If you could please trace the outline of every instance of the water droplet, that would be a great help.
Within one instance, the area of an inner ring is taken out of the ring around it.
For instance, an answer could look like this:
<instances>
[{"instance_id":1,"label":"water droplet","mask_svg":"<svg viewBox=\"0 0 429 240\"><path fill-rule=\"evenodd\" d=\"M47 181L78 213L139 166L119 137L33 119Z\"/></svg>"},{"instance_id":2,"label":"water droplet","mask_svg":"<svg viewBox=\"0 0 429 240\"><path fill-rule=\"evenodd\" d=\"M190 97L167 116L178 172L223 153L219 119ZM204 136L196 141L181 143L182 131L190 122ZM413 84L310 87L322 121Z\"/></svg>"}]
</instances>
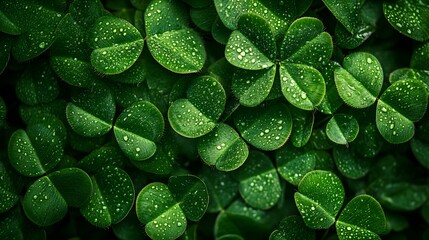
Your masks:
<instances>
[{"instance_id":1,"label":"water droplet","mask_svg":"<svg viewBox=\"0 0 429 240\"><path fill-rule=\"evenodd\" d=\"M39 44L39 48L45 48L45 44L46 46L45 42L42 42Z\"/></svg>"},{"instance_id":2,"label":"water droplet","mask_svg":"<svg viewBox=\"0 0 429 240\"><path fill-rule=\"evenodd\" d=\"M128 136L124 136L123 139L124 141L128 141Z\"/></svg>"},{"instance_id":3,"label":"water droplet","mask_svg":"<svg viewBox=\"0 0 429 240\"><path fill-rule=\"evenodd\" d=\"M367 59L367 63L370 64L372 63L372 59L368 57Z\"/></svg>"}]
</instances>

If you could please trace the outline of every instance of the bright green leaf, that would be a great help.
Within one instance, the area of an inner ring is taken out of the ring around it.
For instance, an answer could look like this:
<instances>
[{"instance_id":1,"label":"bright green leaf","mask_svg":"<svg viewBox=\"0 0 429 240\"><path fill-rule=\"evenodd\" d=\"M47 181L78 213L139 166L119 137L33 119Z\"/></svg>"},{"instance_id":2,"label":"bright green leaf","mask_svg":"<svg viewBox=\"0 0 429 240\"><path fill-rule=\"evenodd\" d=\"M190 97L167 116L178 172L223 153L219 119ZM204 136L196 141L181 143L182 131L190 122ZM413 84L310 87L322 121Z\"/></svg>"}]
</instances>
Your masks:
<instances>
[{"instance_id":1,"label":"bright green leaf","mask_svg":"<svg viewBox=\"0 0 429 240\"><path fill-rule=\"evenodd\" d=\"M349 202L341 213L336 223L337 234L340 240L355 238L358 239L381 239L377 234L383 233L386 227L386 218L383 210L379 203L373 197L363 194L365 195L360 195L354 198Z\"/></svg>"},{"instance_id":2,"label":"bright green leaf","mask_svg":"<svg viewBox=\"0 0 429 240\"><path fill-rule=\"evenodd\" d=\"M426 20L429 15L429 4L427 1L411 0L395 0L393 1L385 1L383 5L384 14L386 18L393 27L401 33L415 40L420 41L424 41L429 39L429 24Z\"/></svg>"},{"instance_id":3,"label":"bright green leaf","mask_svg":"<svg viewBox=\"0 0 429 240\"><path fill-rule=\"evenodd\" d=\"M414 134L414 126L413 122L420 120L423 116L427 108L428 99L425 87L421 81L415 80L402 80L394 83L390 86L387 89L382 95L378 101L376 115L376 121L377 127L381 134L388 142L396 144L405 142L411 139Z\"/></svg>"},{"instance_id":4,"label":"bright green leaf","mask_svg":"<svg viewBox=\"0 0 429 240\"><path fill-rule=\"evenodd\" d=\"M248 158L242 167L239 168L236 173L239 181L239 191L246 203L255 208L260 209L267 209L272 207L279 201L281 194L281 188L277 172L272 163L270 158L261 152L255 151L251 151Z\"/></svg>"},{"instance_id":5,"label":"bright green leaf","mask_svg":"<svg viewBox=\"0 0 429 240\"><path fill-rule=\"evenodd\" d=\"M345 194L343 186L339 178L331 172L319 170L315 170L305 175L298 186L298 192L295 193L294 198L299 211L306 225L311 228L316 229L327 229L335 222L335 218L343 204Z\"/></svg>"},{"instance_id":6,"label":"bright green leaf","mask_svg":"<svg viewBox=\"0 0 429 240\"><path fill-rule=\"evenodd\" d=\"M187 223L185 215L177 202L176 202L167 186L162 183L155 182L148 185L143 188L138 195L136 201L136 211L138 219L144 224L146 224L145 229L148 236L153 239L175 239L182 235L186 229Z\"/></svg>"},{"instance_id":7,"label":"bright green leaf","mask_svg":"<svg viewBox=\"0 0 429 240\"><path fill-rule=\"evenodd\" d=\"M233 30L237 29L239 18L242 14L251 13L259 15L265 19L273 28L275 36L281 36L291 22L298 16L302 15L307 9L311 5L311 1L305 0L306 1L298 0L275 1L257 0L246 0L242 1L238 0L215 0L214 2L218 14L223 23L228 28Z\"/></svg>"},{"instance_id":8,"label":"bright green leaf","mask_svg":"<svg viewBox=\"0 0 429 240\"><path fill-rule=\"evenodd\" d=\"M267 68L274 65L273 60L275 58L276 50L276 43L270 25L262 18L254 14L244 14L239 18L237 30L232 33L226 46L225 53L225 57L232 65L249 70L259 70Z\"/></svg>"},{"instance_id":9,"label":"bright green leaf","mask_svg":"<svg viewBox=\"0 0 429 240\"><path fill-rule=\"evenodd\" d=\"M242 165L246 161L248 154L248 149L247 145L244 141L238 134L235 130L228 125L220 123L209 133L199 139L198 144L198 150L199 154L204 162L209 165L214 165L218 170L223 171L231 171L236 169Z\"/></svg>"},{"instance_id":10,"label":"bright green leaf","mask_svg":"<svg viewBox=\"0 0 429 240\"><path fill-rule=\"evenodd\" d=\"M340 114L336 114L330 119L326 126L326 134L330 140L336 143L345 145L355 140L359 132L359 125L356 119L352 115Z\"/></svg>"},{"instance_id":11,"label":"bright green leaf","mask_svg":"<svg viewBox=\"0 0 429 240\"><path fill-rule=\"evenodd\" d=\"M324 32L324 27L322 22L316 18L304 17L293 22L288 29L280 48L280 59L288 63L296 63L309 65L317 68L327 63L331 57L333 50L333 45L331 36L326 32Z\"/></svg>"},{"instance_id":12,"label":"bright green leaf","mask_svg":"<svg viewBox=\"0 0 429 240\"><path fill-rule=\"evenodd\" d=\"M239 69L237 69L234 73L232 81L232 90L239 99L241 105L249 107L253 107L258 105L264 101L268 96L275 80L276 70L276 66L271 67L266 69L254 71Z\"/></svg>"},{"instance_id":13,"label":"bright green leaf","mask_svg":"<svg viewBox=\"0 0 429 240\"><path fill-rule=\"evenodd\" d=\"M181 135L190 138L194 138L202 136L210 132L216 125L217 121L224 110L225 106L226 98L225 92L220 83L212 77L207 76L203 76L195 79L192 83L187 92L187 99L179 99L173 102L168 111L168 119L172 128Z\"/></svg>"},{"instance_id":14,"label":"bright green leaf","mask_svg":"<svg viewBox=\"0 0 429 240\"><path fill-rule=\"evenodd\" d=\"M191 73L200 71L202 68L206 59L206 54L203 42L199 34L192 29L188 27L188 17L187 17L184 4L179 1L159 0L154 0L148 6L145 13L145 27L148 38L148 47L152 55L162 66L174 72L181 73Z\"/></svg>"},{"instance_id":15,"label":"bright green leaf","mask_svg":"<svg viewBox=\"0 0 429 240\"><path fill-rule=\"evenodd\" d=\"M324 97L326 90L324 79L320 72L314 68L306 65L298 64L282 63L280 67L281 87L282 92L286 99L293 105L298 108L305 110L312 110L321 103Z\"/></svg>"},{"instance_id":16,"label":"bright green leaf","mask_svg":"<svg viewBox=\"0 0 429 240\"><path fill-rule=\"evenodd\" d=\"M384 78L382 69L380 64L376 57L368 53L360 52L356 52L349 55L344 59L343 66L345 68L337 68L335 71L335 81L340 97L349 105L356 108L366 108L373 104L376 100L381 90Z\"/></svg>"},{"instance_id":17,"label":"bright green leaf","mask_svg":"<svg viewBox=\"0 0 429 240\"><path fill-rule=\"evenodd\" d=\"M255 108L242 108L237 111L234 116L234 123L242 137L250 144L259 149L269 151L277 149L284 145L290 135L292 127L292 121L290 113L286 105L280 103L278 104L273 104L261 105Z\"/></svg>"},{"instance_id":18,"label":"bright green leaf","mask_svg":"<svg viewBox=\"0 0 429 240\"><path fill-rule=\"evenodd\" d=\"M146 160L155 154L156 150L156 143L161 137L164 130L164 120L162 115L158 109L151 103L146 101L139 101L134 103L123 111L115 122L114 129L114 133L119 146L126 156L135 161Z\"/></svg>"},{"instance_id":19,"label":"bright green leaf","mask_svg":"<svg viewBox=\"0 0 429 240\"><path fill-rule=\"evenodd\" d=\"M143 49L144 41L138 30L127 21L113 16L104 16L97 19L97 20L89 31L88 38L90 46L94 49L91 54L91 63L96 70L104 74L109 75L122 73L129 68L135 63Z\"/></svg>"}]
</instances>

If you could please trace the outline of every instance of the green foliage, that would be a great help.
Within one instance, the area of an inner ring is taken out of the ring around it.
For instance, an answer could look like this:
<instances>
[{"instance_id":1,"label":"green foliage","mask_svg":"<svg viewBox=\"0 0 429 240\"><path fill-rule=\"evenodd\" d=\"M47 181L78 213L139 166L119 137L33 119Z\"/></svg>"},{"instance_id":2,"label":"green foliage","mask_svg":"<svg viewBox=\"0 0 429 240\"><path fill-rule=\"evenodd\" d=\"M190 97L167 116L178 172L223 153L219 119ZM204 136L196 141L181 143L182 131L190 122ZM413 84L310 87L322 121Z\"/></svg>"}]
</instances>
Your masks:
<instances>
[{"instance_id":1,"label":"green foliage","mask_svg":"<svg viewBox=\"0 0 429 240\"><path fill-rule=\"evenodd\" d=\"M429 116L428 107L429 85L429 2L425 0L321 0L50 0L2 0L0 9L0 239L295 239L428 239L429 209Z\"/></svg>"}]
</instances>

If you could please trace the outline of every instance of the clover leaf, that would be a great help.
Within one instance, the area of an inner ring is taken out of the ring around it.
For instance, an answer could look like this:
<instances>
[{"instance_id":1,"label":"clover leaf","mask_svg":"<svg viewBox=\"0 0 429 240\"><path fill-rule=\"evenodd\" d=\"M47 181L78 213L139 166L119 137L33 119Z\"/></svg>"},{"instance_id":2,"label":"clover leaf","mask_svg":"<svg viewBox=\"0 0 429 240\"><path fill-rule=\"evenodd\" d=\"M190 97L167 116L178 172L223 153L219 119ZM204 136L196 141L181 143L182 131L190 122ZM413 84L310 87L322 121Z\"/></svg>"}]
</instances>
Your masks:
<instances>
[{"instance_id":1,"label":"clover leaf","mask_svg":"<svg viewBox=\"0 0 429 240\"><path fill-rule=\"evenodd\" d=\"M206 185L198 177L191 175L186 175L184 176L173 176L169 178L168 186L175 200L178 202L186 217L188 219L192 221L198 221L202 218L205 213L207 209L209 200Z\"/></svg>"},{"instance_id":2,"label":"clover leaf","mask_svg":"<svg viewBox=\"0 0 429 240\"><path fill-rule=\"evenodd\" d=\"M181 73L190 73L200 71L206 59L206 54L202 40L198 33L192 29L188 27L187 18L183 13L184 4L176 1L160 0L155 0L149 4L145 12L145 27L148 38L147 41L148 47L154 58L164 67L174 72Z\"/></svg>"},{"instance_id":3,"label":"clover leaf","mask_svg":"<svg viewBox=\"0 0 429 240\"><path fill-rule=\"evenodd\" d=\"M119 146L126 156L133 160L137 161L146 160L155 154L156 150L156 143L161 137L164 130L164 120L162 115L158 109L152 103L145 101L137 101L123 111L119 116L114 125L114 133Z\"/></svg>"},{"instance_id":4,"label":"clover leaf","mask_svg":"<svg viewBox=\"0 0 429 240\"><path fill-rule=\"evenodd\" d=\"M281 35L285 29L295 17L299 16L306 11L312 2L307 0L303 1L288 0L286 1L274 1L276 2L261 0L248 0L244 1L234 0L214 0L215 6L220 19L227 28L234 30L238 28L239 22L238 18L242 15L250 13L259 15L265 19L273 28L275 30L274 35ZM286 7L288 6L294 6L292 7Z\"/></svg>"},{"instance_id":5,"label":"clover leaf","mask_svg":"<svg viewBox=\"0 0 429 240\"><path fill-rule=\"evenodd\" d=\"M135 27L125 20L111 16L103 16L96 21L89 32L88 37L89 44L93 49L91 56L91 63L96 70L104 74L109 75L122 73L129 68L135 63L143 49L144 41L139 31Z\"/></svg>"},{"instance_id":6,"label":"clover leaf","mask_svg":"<svg viewBox=\"0 0 429 240\"><path fill-rule=\"evenodd\" d=\"M361 157L357 155L356 151L353 149L348 149L344 146L338 146L334 148L333 154L335 163L340 173L344 176L352 179L356 179L360 178L364 176L369 172L370 166L370 159Z\"/></svg>"},{"instance_id":7,"label":"clover leaf","mask_svg":"<svg viewBox=\"0 0 429 240\"><path fill-rule=\"evenodd\" d=\"M220 123L209 133L200 138L198 142L198 151L203 161L209 165L214 165L218 170L225 171L231 171L236 169L240 167L246 160L249 153L247 145L244 141L233 128L225 124Z\"/></svg>"},{"instance_id":8,"label":"clover leaf","mask_svg":"<svg viewBox=\"0 0 429 240\"><path fill-rule=\"evenodd\" d=\"M311 228L316 229L326 229L335 223L335 218L343 204L345 195L344 188L339 178L334 174L330 172L321 170L317 170L308 173L303 177L298 186L298 192L295 193L294 198L299 211L306 225ZM324 191L317 191L323 187Z\"/></svg>"},{"instance_id":9,"label":"clover leaf","mask_svg":"<svg viewBox=\"0 0 429 240\"><path fill-rule=\"evenodd\" d=\"M238 192L238 183L233 179L231 175L225 172L211 169L207 168L204 168L202 174L202 180L205 184L207 188L209 195L209 199L210 199L207 211L210 212L218 212L225 209L234 199Z\"/></svg>"},{"instance_id":10,"label":"clover leaf","mask_svg":"<svg viewBox=\"0 0 429 240\"><path fill-rule=\"evenodd\" d=\"M73 101L67 104L66 111L67 120L74 131L83 136L88 137L95 137L104 135L112 128L116 107L113 97L109 89L103 86L96 86L84 90L74 91L74 92L71 98Z\"/></svg>"},{"instance_id":11,"label":"clover leaf","mask_svg":"<svg viewBox=\"0 0 429 240\"><path fill-rule=\"evenodd\" d=\"M54 74L46 62L40 62L42 63L33 66L28 69L22 74L17 83L16 90L17 97L24 103L30 105L34 105L42 103L47 103L55 99L59 94L59 88L57 80Z\"/></svg>"},{"instance_id":12,"label":"clover leaf","mask_svg":"<svg viewBox=\"0 0 429 240\"><path fill-rule=\"evenodd\" d=\"M361 52L355 52L344 58L343 67L345 68L337 68L335 71L335 81L340 97L349 105L356 108L364 108L373 104L376 100L381 90L383 82L383 72L379 61L372 54Z\"/></svg>"},{"instance_id":13,"label":"clover leaf","mask_svg":"<svg viewBox=\"0 0 429 240\"><path fill-rule=\"evenodd\" d=\"M298 239L309 240L316 239L315 231L307 227L301 217L294 215L292 215L285 218L280 222L279 227L278 229L271 233L270 237L268 238L271 240L294 240L300 238Z\"/></svg>"},{"instance_id":14,"label":"clover leaf","mask_svg":"<svg viewBox=\"0 0 429 240\"><path fill-rule=\"evenodd\" d=\"M426 1L408 0L397 0L393 1L385 1L383 5L384 14L386 18L393 27L401 33L409 37L419 41L424 41L429 39L429 24L425 21L422 20L429 14L429 10L428 9L429 5Z\"/></svg>"},{"instance_id":15,"label":"clover leaf","mask_svg":"<svg viewBox=\"0 0 429 240\"><path fill-rule=\"evenodd\" d=\"M344 145L355 140L359 132L359 126L357 120L351 115L341 114L337 114L332 116L332 117L329 121L326 126L326 134L330 140L338 144L342 144Z\"/></svg>"},{"instance_id":16,"label":"clover leaf","mask_svg":"<svg viewBox=\"0 0 429 240\"><path fill-rule=\"evenodd\" d=\"M83 217L92 224L99 227L108 227L121 221L126 216L133 206L135 192L133 184L128 174L120 168L107 165L108 166L103 167L93 175L91 175L92 184L94 188L90 197L86 204L81 207L80 211Z\"/></svg>"},{"instance_id":17,"label":"clover leaf","mask_svg":"<svg viewBox=\"0 0 429 240\"><path fill-rule=\"evenodd\" d=\"M58 119L51 115L33 117L29 122L26 130L20 129L16 130L12 135L9 141L8 150L10 163L18 172L26 176L40 176L52 169L60 162L63 156L66 134L64 124Z\"/></svg>"},{"instance_id":18,"label":"clover leaf","mask_svg":"<svg viewBox=\"0 0 429 240\"><path fill-rule=\"evenodd\" d=\"M266 155L261 152L255 151L251 151L248 158L242 167L237 170L237 175L239 182L239 191L246 203L255 208L260 209L267 209L273 207L279 200L281 193L281 189L279 179L276 171L270 159Z\"/></svg>"},{"instance_id":19,"label":"clover leaf","mask_svg":"<svg viewBox=\"0 0 429 240\"><path fill-rule=\"evenodd\" d=\"M377 201L373 197L363 194L365 195L360 195L352 199L346 206L341 213L336 223L337 234L340 240L353 238L374 239L381 239L377 234L383 233L387 224L383 209Z\"/></svg>"},{"instance_id":20,"label":"clover leaf","mask_svg":"<svg viewBox=\"0 0 429 240\"><path fill-rule=\"evenodd\" d=\"M292 121L290 113L286 105L282 104L272 104L262 105L256 108L242 108L235 112L234 117L234 122L236 127L243 138L249 143L258 149L271 151L280 148L286 142L290 135L292 127ZM255 111L260 113L258 115L254 115Z\"/></svg>"},{"instance_id":21,"label":"clover leaf","mask_svg":"<svg viewBox=\"0 0 429 240\"><path fill-rule=\"evenodd\" d=\"M324 3L328 9L329 9L339 22L336 26L335 30L335 34L341 47L353 49L357 47L363 43L375 30L375 23L378 17L377 14L367 16L364 14L371 11L363 11L367 5L371 6L371 5L362 1L349 1L346 3L336 0L323 0ZM372 8L376 8L373 5ZM370 7L367 8L371 9Z\"/></svg>"},{"instance_id":22,"label":"clover leaf","mask_svg":"<svg viewBox=\"0 0 429 240\"><path fill-rule=\"evenodd\" d=\"M309 172L315 169L317 160L319 156L316 151L305 151L304 149L295 147L290 145L285 145L285 146L276 151L276 161L277 169L279 173L285 180L294 185L298 185L302 178Z\"/></svg>"},{"instance_id":23,"label":"clover leaf","mask_svg":"<svg viewBox=\"0 0 429 240\"><path fill-rule=\"evenodd\" d=\"M144 224L146 224L145 229L147 235L153 239L175 239L182 235L186 228L187 224L186 218L179 205L175 201L166 184L160 183L151 183L141 190L136 199L136 208L138 219Z\"/></svg>"},{"instance_id":24,"label":"clover leaf","mask_svg":"<svg viewBox=\"0 0 429 240\"><path fill-rule=\"evenodd\" d=\"M1 30L14 35L18 35L18 40L12 45L12 54L17 61L26 61L38 56L47 50L55 40L56 33L55 32L58 24L64 15L66 3L61 0L60 1L48 2L41 0L26 1L14 0L5 0L0 8L2 19L8 19L5 21L1 21L2 25Z\"/></svg>"},{"instance_id":25,"label":"clover leaf","mask_svg":"<svg viewBox=\"0 0 429 240\"><path fill-rule=\"evenodd\" d=\"M264 19L255 14L245 14L241 15L237 24L237 30L233 31L226 46L225 55L226 59L233 65L248 70L261 70L272 66L275 64L271 61L275 57L276 51L276 46L275 39L270 26Z\"/></svg>"},{"instance_id":26,"label":"clover leaf","mask_svg":"<svg viewBox=\"0 0 429 240\"><path fill-rule=\"evenodd\" d=\"M7 170L7 168L3 162L0 162L0 179L4 180L0 183L0 213L4 213L5 212L11 208L18 202L19 198L19 196L16 191L14 187L15 187L12 180L14 176L14 174L13 176L8 168Z\"/></svg>"},{"instance_id":27,"label":"clover leaf","mask_svg":"<svg viewBox=\"0 0 429 240\"><path fill-rule=\"evenodd\" d=\"M173 102L169 108L168 113L168 119L173 129L181 135L190 138L194 138L202 136L210 132L215 126L225 107L226 97L224 89L218 81L212 77L208 76L203 76L195 79L189 87L186 93L186 100L184 97Z\"/></svg>"},{"instance_id":28,"label":"clover leaf","mask_svg":"<svg viewBox=\"0 0 429 240\"><path fill-rule=\"evenodd\" d=\"M51 173L35 181L28 189L23 199L23 208L26 215L31 221L40 226L47 226L55 223L62 219L66 214L68 210L68 206L75 207L80 207L88 201L92 190L92 185L90 177L83 171L77 168L66 168Z\"/></svg>"},{"instance_id":29,"label":"clover leaf","mask_svg":"<svg viewBox=\"0 0 429 240\"><path fill-rule=\"evenodd\" d=\"M198 178L194 176L178 176L170 178L168 186L162 183L156 182L149 184L141 190L136 199L136 210L138 219L145 225L145 230L149 237L153 239L175 239L182 235L186 229L187 225L187 218L195 221L201 218L205 211L208 204L208 197L207 190L203 182ZM193 203L197 201L196 205L187 203Z\"/></svg>"},{"instance_id":30,"label":"clover leaf","mask_svg":"<svg viewBox=\"0 0 429 240\"><path fill-rule=\"evenodd\" d=\"M414 126L413 122L420 120L423 116L427 107L428 99L425 87L421 81L408 79L410 80L404 80L398 81L389 86L381 96L377 104L376 121L377 127L383 137L388 141L392 143L402 143L411 139L414 134Z\"/></svg>"},{"instance_id":31,"label":"clover leaf","mask_svg":"<svg viewBox=\"0 0 429 240\"><path fill-rule=\"evenodd\" d=\"M315 68L306 65L298 64L293 64L287 63L281 65L280 69L281 81L281 86L282 92L286 99L293 105L298 108L305 110L312 110L321 103L324 97L326 90L323 77Z\"/></svg>"}]
</instances>

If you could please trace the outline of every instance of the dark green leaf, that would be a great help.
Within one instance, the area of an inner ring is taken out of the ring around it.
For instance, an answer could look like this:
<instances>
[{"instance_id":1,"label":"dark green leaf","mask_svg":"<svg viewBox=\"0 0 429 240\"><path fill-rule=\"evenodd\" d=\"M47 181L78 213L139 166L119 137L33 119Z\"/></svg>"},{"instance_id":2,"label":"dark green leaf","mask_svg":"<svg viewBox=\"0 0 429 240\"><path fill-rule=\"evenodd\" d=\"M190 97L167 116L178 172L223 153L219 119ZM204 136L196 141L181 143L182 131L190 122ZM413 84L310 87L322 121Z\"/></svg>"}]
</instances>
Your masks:
<instances>
[{"instance_id":1,"label":"dark green leaf","mask_svg":"<svg viewBox=\"0 0 429 240\"><path fill-rule=\"evenodd\" d=\"M290 145L287 145L276 151L276 161L277 169L279 173L285 180L294 185L298 185L302 178L309 172L315 169L318 156L316 151L310 151L300 148L296 148Z\"/></svg>"},{"instance_id":2,"label":"dark green leaf","mask_svg":"<svg viewBox=\"0 0 429 240\"><path fill-rule=\"evenodd\" d=\"M204 168L203 171L202 179L207 187L209 195L209 203L207 211L210 212L218 212L225 209L232 201L238 192L238 183L232 179L230 175L227 173L208 168Z\"/></svg>"},{"instance_id":3,"label":"dark green leaf","mask_svg":"<svg viewBox=\"0 0 429 240\"><path fill-rule=\"evenodd\" d=\"M34 105L42 103L47 103L55 99L59 94L59 86L54 74L50 68L47 62L41 62L40 64L36 64L29 67L22 75L18 81L16 87L16 94L18 98L24 103L30 105Z\"/></svg>"},{"instance_id":4,"label":"dark green leaf","mask_svg":"<svg viewBox=\"0 0 429 240\"><path fill-rule=\"evenodd\" d=\"M42 226L47 226L57 222L63 218L67 212L68 206L78 207L86 203L88 200L92 190L91 180L87 174L81 170L76 168L67 168L52 173L37 180L28 189L23 199L23 209L28 218L36 224Z\"/></svg>"},{"instance_id":5,"label":"dark green leaf","mask_svg":"<svg viewBox=\"0 0 429 240\"><path fill-rule=\"evenodd\" d=\"M10 172L2 161L0 161L0 179L2 180L0 183L0 213L4 213L5 212L11 208L18 202L19 198L19 196L16 190L12 180L14 176L10 174Z\"/></svg>"},{"instance_id":6,"label":"dark green leaf","mask_svg":"<svg viewBox=\"0 0 429 240\"><path fill-rule=\"evenodd\" d=\"M21 33L12 47L12 54L17 61L27 61L39 55L48 49L50 45L54 42L56 27L64 15L66 4L64 0L52 1L34 0L30 1L12 0L6 0L1 3L0 10L2 17L2 28L8 32L15 34ZM3 19L7 19L6 24L9 26L5 28Z\"/></svg>"},{"instance_id":7,"label":"dark green leaf","mask_svg":"<svg viewBox=\"0 0 429 240\"><path fill-rule=\"evenodd\" d=\"M272 240L294 240L298 239L307 240L312 240L316 239L315 231L307 227L301 217L293 215L285 218L281 221L278 230L276 230L271 234L269 239Z\"/></svg>"},{"instance_id":8,"label":"dark green leaf","mask_svg":"<svg viewBox=\"0 0 429 240\"><path fill-rule=\"evenodd\" d=\"M14 132L9 141L8 152L11 165L20 173L26 176L40 176L55 167L57 163L62 160L66 135L65 128L61 121L51 115L32 118L28 124L26 131L20 129Z\"/></svg>"},{"instance_id":9,"label":"dark green leaf","mask_svg":"<svg viewBox=\"0 0 429 240\"><path fill-rule=\"evenodd\" d=\"M251 151L247 160L243 166L237 170L237 175L239 182L239 191L246 203L255 208L260 209L267 209L273 207L278 202L281 195L281 189L279 179L276 170L273 165L270 158L261 152L255 151Z\"/></svg>"},{"instance_id":10,"label":"dark green leaf","mask_svg":"<svg viewBox=\"0 0 429 240\"><path fill-rule=\"evenodd\" d=\"M98 85L91 88L76 91L71 95L72 102L67 104L66 111L67 121L75 132L85 137L99 137L109 132L112 126L116 108L113 97L109 89L102 85Z\"/></svg>"},{"instance_id":11,"label":"dark green leaf","mask_svg":"<svg viewBox=\"0 0 429 240\"><path fill-rule=\"evenodd\" d=\"M299 109L295 109L292 111L293 129L292 127L291 140L292 144L296 147L302 147L307 144L311 136L312 131L313 129L314 119L315 117L313 112L307 111L303 111Z\"/></svg>"},{"instance_id":12,"label":"dark green leaf","mask_svg":"<svg viewBox=\"0 0 429 240\"><path fill-rule=\"evenodd\" d=\"M132 207L134 199L135 192L133 184L128 174L124 171L116 167L107 166L100 169L95 175L91 176L92 182L94 188L89 200L80 210L81 213L87 221L96 226L101 227L108 227L119 222L124 219Z\"/></svg>"},{"instance_id":13,"label":"dark green leaf","mask_svg":"<svg viewBox=\"0 0 429 240\"><path fill-rule=\"evenodd\" d=\"M354 149L348 148L344 146L338 146L334 148L333 155L337 168L342 175L349 178L353 179L357 179L363 177L368 173L370 166L370 159L358 156Z\"/></svg>"},{"instance_id":14,"label":"dark green leaf","mask_svg":"<svg viewBox=\"0 0 429 240\"><path fill-rule=\"evenodd\" d=\"M192 221L198 221L202 218L206 211L208 206L209 198L208 192L204 182L197 177L192 175L187 175L183 176L173 176L169 178L168 187L176 202L178 202L180 207L187 218Z\"/></svg>"}]
</instances>

